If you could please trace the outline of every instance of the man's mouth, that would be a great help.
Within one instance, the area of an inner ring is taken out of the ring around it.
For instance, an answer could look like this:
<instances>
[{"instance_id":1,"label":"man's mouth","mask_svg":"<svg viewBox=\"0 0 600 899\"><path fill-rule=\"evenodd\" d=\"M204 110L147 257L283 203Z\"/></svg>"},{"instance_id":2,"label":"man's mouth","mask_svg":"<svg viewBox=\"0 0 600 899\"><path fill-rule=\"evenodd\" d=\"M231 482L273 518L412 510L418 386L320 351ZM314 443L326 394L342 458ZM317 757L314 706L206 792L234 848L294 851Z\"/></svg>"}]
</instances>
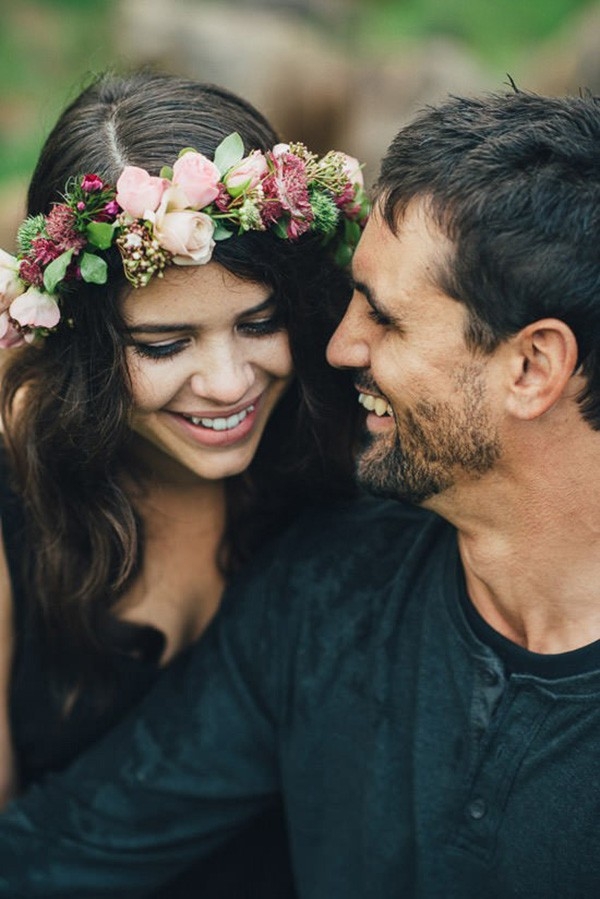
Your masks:
<instances>
[{"instance_id":1,"label":"man's mouth","mask_svg":"<svg viewBox=\"0 0 600 899\"><path fill-rule=\"evenodd\" d=\"M247 416L255 410L255 404L250 404L245 408L236 413L226 417L198 417L179 413L182 417L194 425L216 431L224 431L231 430L239 425Z\"/></svg>"},{"instance_id":2,"label":"man's mouth","mask_svg":"<svg viewBox=\"0 0 600 899\"><path fill-rule=\"evenodd\" d=\"M374 412L378 417L389 416L393 416L393 411L391 405L384 398L370 394L359 392L358 397L358 402L369 412Z\"/></svg>"}]
</instances>

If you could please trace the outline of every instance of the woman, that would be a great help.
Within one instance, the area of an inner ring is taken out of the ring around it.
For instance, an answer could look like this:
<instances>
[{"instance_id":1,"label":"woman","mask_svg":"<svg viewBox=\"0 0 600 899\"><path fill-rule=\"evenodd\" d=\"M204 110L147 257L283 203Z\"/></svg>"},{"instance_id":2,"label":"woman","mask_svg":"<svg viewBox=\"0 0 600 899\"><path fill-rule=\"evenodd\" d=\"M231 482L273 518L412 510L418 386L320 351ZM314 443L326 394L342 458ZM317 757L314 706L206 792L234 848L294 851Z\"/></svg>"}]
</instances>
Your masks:
<instances>
[{"instance_id":1,"label":"woman","mask_svg":"<svg viewBox=\"0 0 600 899\"><path fill-rule=\"evenodd\" d=\"M0 392L5 450L2 494L3 546L0 555L0 637L2 644L0 735L0 789L4 801L48 772L61 768L119 719L149 688L165 665L199 638L218 607L225 584L261 546L306 504L333 500L350 490L349 436L328 413L354 401L324 362L324 349L347 290L346 278L331 256L344 260L365 213L359 170L341 153L318 159L300 146L281 145L266 120L247 103L219 88L163 75L138 74L125 78L105 76L85 90L62 115L43 148L28 193L28 218L19 231L18 257L0 256L0 342L10 349ZM185 885L202 884L204 896L286 896L290 890L280 821L271 815L229 847L229 856L167 888L164 895L185 895Z\"/></svg>"}]
</instances>

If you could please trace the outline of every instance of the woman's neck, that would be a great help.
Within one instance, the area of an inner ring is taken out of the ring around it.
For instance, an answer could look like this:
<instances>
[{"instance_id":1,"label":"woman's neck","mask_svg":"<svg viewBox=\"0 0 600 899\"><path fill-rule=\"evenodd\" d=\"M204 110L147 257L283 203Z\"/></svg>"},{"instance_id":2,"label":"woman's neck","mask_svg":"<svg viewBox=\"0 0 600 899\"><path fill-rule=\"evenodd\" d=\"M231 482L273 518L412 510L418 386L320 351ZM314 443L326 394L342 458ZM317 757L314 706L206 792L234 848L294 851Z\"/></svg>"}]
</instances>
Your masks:
<instances>
[{"instance_id":1,"label":"woman's neck","mask_svg":"<svg viewBox=\"0 0 600 899\"><path fill-rule=\"evenodd\" d=\"M126 477L126 487L143 525L142 563L137 578L118 604L116 611L119 616L133 622L153 625L166 635L166 647L162 660L163 664L196 639L203 631L217 610L225 585L225 577L219 563L226 548L224 544L227 514L225 480L210 481L197 478L167 478L156 472L139 467L134 476L132 471Z\"/></svg>"}]
</instances>

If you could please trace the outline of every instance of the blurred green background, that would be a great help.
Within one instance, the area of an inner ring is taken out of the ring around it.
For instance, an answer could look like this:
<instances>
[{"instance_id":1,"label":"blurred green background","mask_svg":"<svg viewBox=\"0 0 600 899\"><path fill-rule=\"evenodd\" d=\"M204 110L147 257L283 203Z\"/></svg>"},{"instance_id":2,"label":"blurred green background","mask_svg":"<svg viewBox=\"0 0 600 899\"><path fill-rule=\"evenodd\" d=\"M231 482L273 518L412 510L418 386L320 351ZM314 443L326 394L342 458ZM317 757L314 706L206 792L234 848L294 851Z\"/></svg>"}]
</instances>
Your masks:
<instances>
[{"instance_id":1,"label":"blurred green background","mask_svg":"<svg viewBox=\"0 0 600 899\"><path fill-rule=\"evenodd\" d=\"M256 102L288 136L325 143L333 141L366 160L371 170L390 137L413 108L448 92L472 92L503 87L509 74L523 87L550 93L595 86L596 70L586 59L596 59L598 3L591 0L278 0L229 0L49 0L1 0L3 13L0 39L0 190L20 199L41 144L61 108L89 79L90 73L145 64L224 83ZM229 45L219 52L218 15L231 16L224 26ZM285 49L286 27L298 27L298 39ZM288 103L268 91L280 82ZM294 46L298 53L298 67L293 69Z\"/></svg>"},{"instance_id":2,"label":"blurred green background","mask_svg":"<svg viewBox=\"0 0 600 899\"><path fill-rule=\"evenodd\" d=\"M589 0L366 0L363 4L365 31L371 41L382 42L407 37L424 38L432 34L446 34L465 42L483 59L493 65L505 63L512 67L529 46L550 36L583 7L591 5Z\"/></svg>"}]
</instances>

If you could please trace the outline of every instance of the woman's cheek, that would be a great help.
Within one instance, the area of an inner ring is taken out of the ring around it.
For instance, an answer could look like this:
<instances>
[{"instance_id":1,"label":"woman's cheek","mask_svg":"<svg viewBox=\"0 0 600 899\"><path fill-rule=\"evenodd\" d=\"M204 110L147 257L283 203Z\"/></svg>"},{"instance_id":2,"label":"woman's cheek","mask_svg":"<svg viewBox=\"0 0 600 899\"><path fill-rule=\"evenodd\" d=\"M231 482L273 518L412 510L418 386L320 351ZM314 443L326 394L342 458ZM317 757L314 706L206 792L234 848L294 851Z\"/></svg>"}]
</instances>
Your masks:
<instances>
[{"instance_id":1,"label":"woman's cheek","mask_svg":"<svg viewBox=\"0 0 600 899\"><path fill-rule=\"evenodd\" d=\"M293 363L289 341L286 333L282 332L275 335L275 342L273 364L273 371L275 375L281 378L289 378L293 373Z\"/></svg>"}]
</instances>

